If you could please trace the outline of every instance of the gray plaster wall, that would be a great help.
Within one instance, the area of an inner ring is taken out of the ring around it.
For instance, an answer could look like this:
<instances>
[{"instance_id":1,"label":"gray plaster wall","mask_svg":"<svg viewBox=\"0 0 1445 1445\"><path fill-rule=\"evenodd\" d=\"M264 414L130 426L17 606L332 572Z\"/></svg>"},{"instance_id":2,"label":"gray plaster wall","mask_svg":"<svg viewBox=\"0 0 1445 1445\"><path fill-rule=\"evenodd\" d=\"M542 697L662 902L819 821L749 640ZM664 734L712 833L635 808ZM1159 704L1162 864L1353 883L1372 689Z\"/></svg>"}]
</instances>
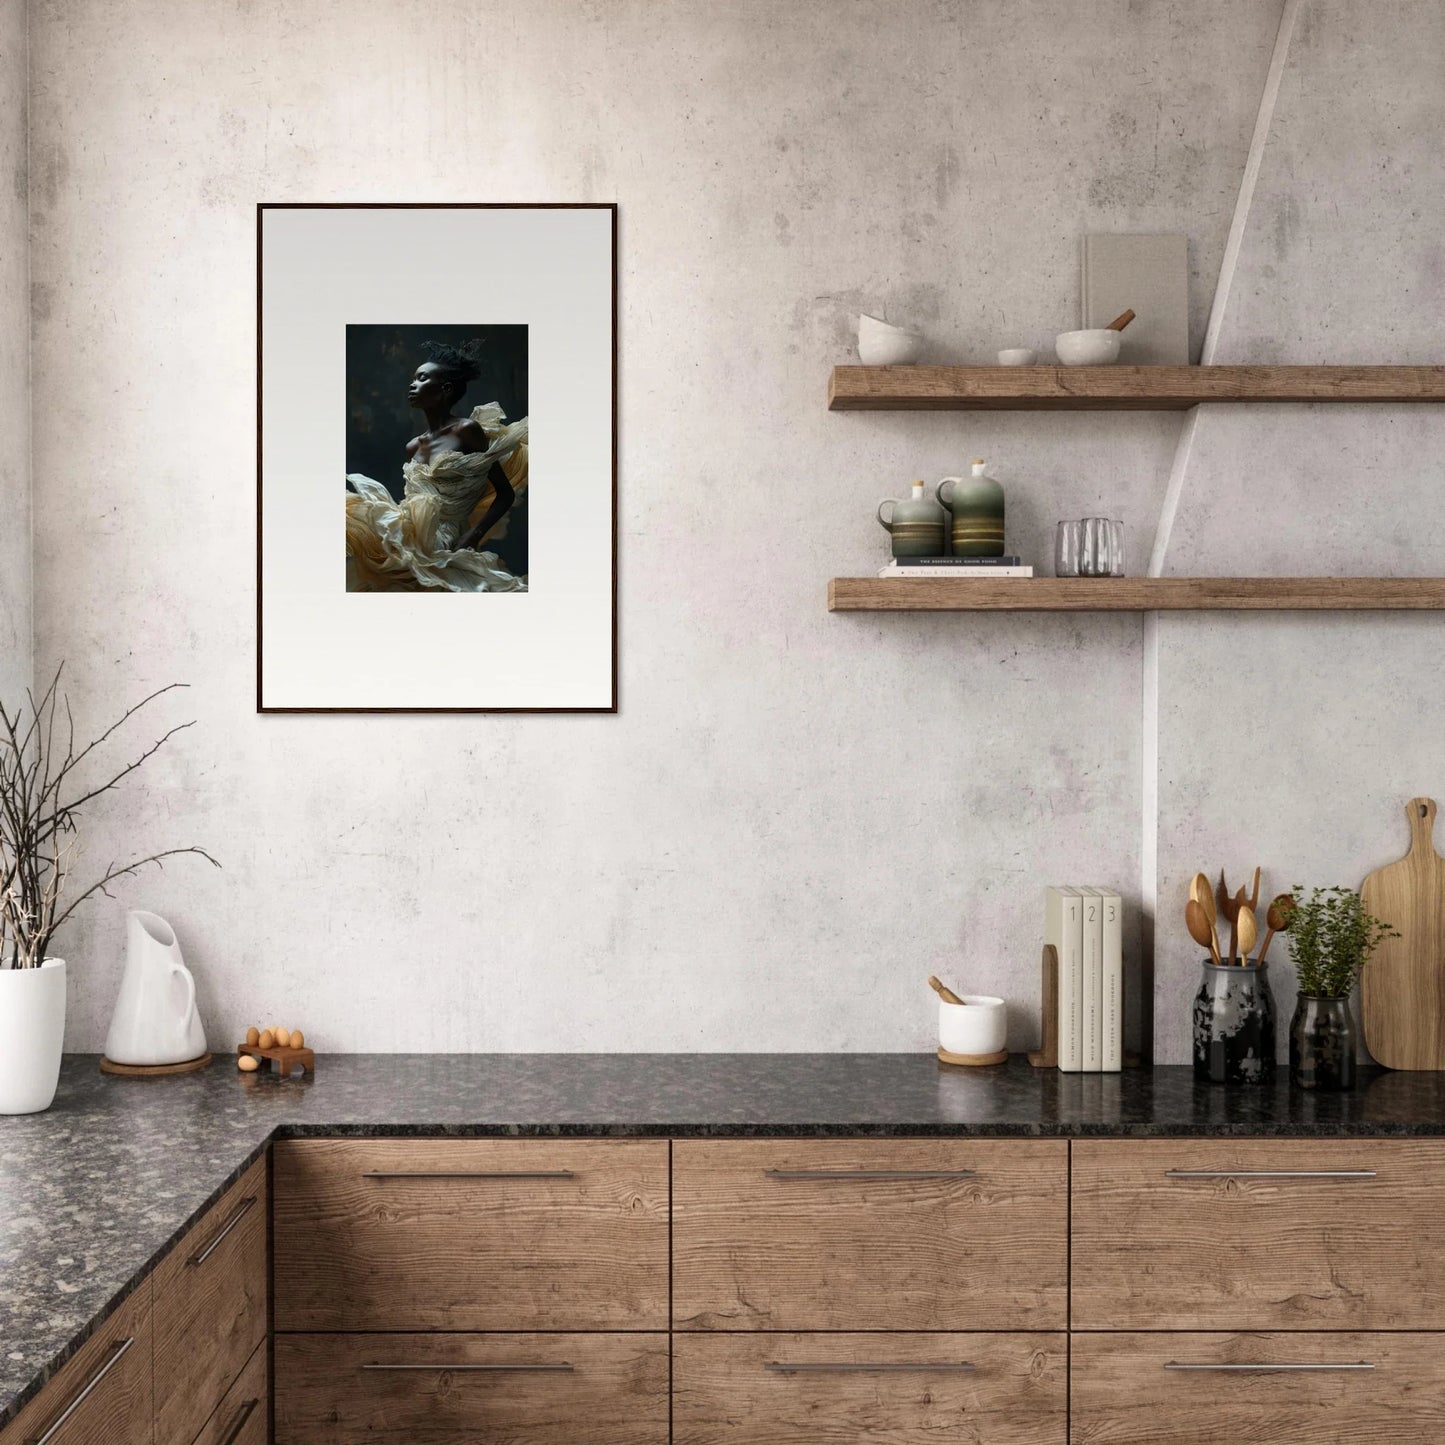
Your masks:
<instances>
[{"instance_id":1,"label":"gray plaster wall","mask_svg":"<svg viewBox=\"0 0 1445 1445\"><path fill-rule=\"evenodd\" d=\"M1265 867L1264 897L1297 884L1358 886L1366 874L1408 851L1404 806L1413 795L1445 796L1445 674L1440 616L1426 614L1162 615L1159 622L1159 825L1156 1044L1161 1059L1189 1058L1189 994L1197 984L1199 951L1181 927L1191 873L1227 865L1233 888L1256 863ZM1435 0L1309 0L1300 8L1215 357L1218 362L1440 362L1445 299L1445 8ZM1260 573L1407 576L1445 574L1445 409L1438 407L1235 407L1203 408L1164 571L1177 575ZM1274 990L1286 1024L1296 995L1288 951L1277 943L1269 950Z\"/></svg>"},{"instance_id":2,"label":"gray plaster wall","mask_svg":"<svg viewBox=\"0 0 1445 1445\"><path fill-rule=\"evenodd\" d=\"M1140 898L1142 625L1134 617L829 616L825 580L884 560L875 502L985 455L1010 490L1009 543L1046 568L1055 518L1104 511L1124 517L1138 562L1152 539L1180 422L1174 415L828 415L827 367L848 358L860 308L924 326L939 359L977 361L1076 324L1078 236L1089 230L1182 230L1190 235L1195 350L1204 328L1279 18L1279 0L908 0L886 5L850 0L528 0L421 7L386 1L36 0L31 9L37 662L67 658L78 715L97 725L165 681L193 685L149 723L196 717L135 787L102 800L86 838L90 864L129 849L204 843L226 868L178 865L124 885L71 929L70 1047L99 1047L118 979L124 906L153 907L177 924L215 1043L250 1021L294 1021L328 1049L883 1049L929 1047L935 1036L927 973L1018 1000L1011 1044L1033 1043L1043 884L1105 882ZM615 717L263 717L254 715L254 202L270 200L616 200L621 208L621 713ZM1369 210L1393 142L1383 119L1353 137L1359 163L1333 195L1337 149L1321 142L1310 54L1343 71L1349 8L1320 4L1280 125L1296 136L1260 186L1300 205L1286 255L1245 262L1294 319L1313 228ZM1277 685L1241 740L1242 692L1196 686L1169 635L1161 773L1187 781L1211 735L1229 734L1266 778L1283 736L1303 778L1336 754L1328 735L1298 743L1277 725L1289 691ZM1160 907L1197 847L1234 859L1239 789L1181 796L1170 781L1161 831ZM1252 658L1285 649L1297 623L1191 619L1217 653L1247 624ZM1429 645L1431 623L1305 623L1359 629L1357 647ZM1242 418L1264 476L1293 462L1272 414ZM1377 410L1331 420L1368 455L1401 416ZM1411 6L1387 6L1386 51L1412 67ZM1389 92L1387 59L1351 82L1364 115ZM1290 837L1318 837L1334 817L1314 790ZM1158 982L1161 1018L1183 1008L1172 952ZM1401 325L1410 301L1375 286L1367 295ZM1370 264L1399 244L1384 225L1369 233ZM1357 472L1330 473L1332 508L1345 504ZM1435 566L1406 526L1407 571ZM1321 339L1295 325L1287 344L1312 357ZM1356 799L1391 795L1354 767ZM1356 692L1320 682L1313 706ZM50 425L79 407L92 425Z\"/></svg>"},{"instance_id":3,"label":"gray plaster wall","mask_svg":"<svg viewBox=\"0 0 1445 1445\"><path fill-rule=\"evenodd\" d=\"M24 0L0 0L0 699L12 713L32 679L32 602L29 457L29 338L27 174L27 19Z\"/></svg>"}]
</instances>

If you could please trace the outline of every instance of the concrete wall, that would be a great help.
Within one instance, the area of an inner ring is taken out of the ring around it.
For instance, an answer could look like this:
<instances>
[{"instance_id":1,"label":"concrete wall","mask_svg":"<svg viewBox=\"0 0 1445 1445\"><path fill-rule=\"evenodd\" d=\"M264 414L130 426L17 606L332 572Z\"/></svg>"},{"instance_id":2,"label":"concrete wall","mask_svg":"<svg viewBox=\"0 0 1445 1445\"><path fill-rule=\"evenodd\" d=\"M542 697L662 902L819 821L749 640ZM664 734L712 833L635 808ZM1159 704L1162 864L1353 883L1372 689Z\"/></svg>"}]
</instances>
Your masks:
<instances>
[{"instance_id":1,"label":"concrete wall","mask_svg":"<svg viewBox=\"0 0 1445 1445\"><path fill-rule=\"evenodd\" d=\"M31 681L32 647L28 354L29 338L27 175L27 20L24 0L0 0L0 698L11 711Z\"/></svg>"},{"instance_id":2,"label":"concrete wall","mask_svg":"<svg viewBox=\"0 0 1445 1445\"><path fill-rule=\"evenodd\" d=\"M1136 561L1148 550L1180 424L1177 416L830 416L822 406L828 365L848 358L856 311L880 309L928 329L940 359L987 360L1000 344L1044 345L1077 316L1077 237L1087 230L1185 230L1191 238L1195 344L1201 338L1280 13L1279 0L901 0L502 1L424 8L387 1L39 0L33 5L36 597L40 666L69 657L77 712L97 725L155 685L187 679L193 690L137 731L190 715L199 723L92 817L88 858L198 841L218 853L224 873L185 864L127 884L72 931L71 1047L100 1045L118 976L122 906L155 907L180 928L215 1041L252 1019L296 1019L327 1049L891 1049L931 1044L927 972L1022 1000L1011 1042L1033 1041L1042 884L1109 881L1139 900L1142 624L1129 617L828 616L825 579L882 561L876 499L985 455L1010 488L1010 543L1046 566L1054 519L1105 510L1126 520ZM258 200L617 200L621 207L622 712L616 717L258 718L253 709L253 203ZM1398 138L1370 108L1394 105L1389 65L1425 66L1411 30L1430 6L1383 5L1363 38L1347 7L1315 4L1263 189L1282 209L1245 260L1259 297L1275 296L1291 356L1352 355L1408 325L1421 296L1371 281L1351 332L1314 330L1309 295L1348 317L1353 276L1307 269L1322 227L1363 270L1419 278L1424 221L1349 231L1372 207ZM1171 637L1166 652L1160 897L1172 912L1180 868L1268 849L1282 785L1240 825L1239 790L1216 779L1180 796L1210 736L1239 748L1266 779L1338 759L1334 741L1284 728L1292 689L1273 682L1243 737L1232 725L1254 693L1197 687ZM1232 419L1259 469L1236 479L1254 543L1257 497L1290 471L1297 501L1333 518L1361 480L1354 467L1298 476L1275 415ZM1218 655L1241 625L1257 658L1313 627L1321 649L1427 646L1433 623L1191 619ZM1363 125L1344 176L1313 66L1344 70L1357 43L1381 57L1349 83ZM1379 409L1329 421L1366 458L1410 420ZM1388 844L1396 781L1355 768L1354 818L1369 800ZM1294 673L1361 739L1371 727L1351 689ZM1350 821L1313 787L1290 823L1295 839ZM1188 959L1168 954L1159 1012L1183 1017ZM1399 524L1400 571L1436 568L1409 519ZM1235 485L1223 430L1210 467ZM1418 497L1434 465L1422 454L1408 468ZM91 425L49 425L81 406Z\"/></svg>"}]
</instances>

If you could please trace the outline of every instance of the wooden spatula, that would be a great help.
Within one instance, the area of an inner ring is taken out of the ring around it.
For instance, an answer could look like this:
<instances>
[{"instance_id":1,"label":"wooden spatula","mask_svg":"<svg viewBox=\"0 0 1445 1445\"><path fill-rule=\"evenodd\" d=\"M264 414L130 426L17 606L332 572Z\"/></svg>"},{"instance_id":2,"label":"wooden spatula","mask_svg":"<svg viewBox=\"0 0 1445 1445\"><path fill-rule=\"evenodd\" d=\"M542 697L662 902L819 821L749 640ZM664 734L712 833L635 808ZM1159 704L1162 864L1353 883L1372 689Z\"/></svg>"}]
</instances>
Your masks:
<instances>
[{"instance_id":1,"label":"wooden spatula","mask_svg":"<svg viewBox=\"0 0 1445 1445\"><path fill-rule=\"evenodd\" d=\"M1370 873L1360 889L1365 910L1394 927L1402 936L1383 940L1362 974L1362 1019L1367 1046L1377 1061L1391 1068L1410 1070L1445 1070L1445 864L1432 843L1437 804L1431 798L1413 798L1405 809L1412 842L1404 859Z\"/></svg>"}]
</instances>

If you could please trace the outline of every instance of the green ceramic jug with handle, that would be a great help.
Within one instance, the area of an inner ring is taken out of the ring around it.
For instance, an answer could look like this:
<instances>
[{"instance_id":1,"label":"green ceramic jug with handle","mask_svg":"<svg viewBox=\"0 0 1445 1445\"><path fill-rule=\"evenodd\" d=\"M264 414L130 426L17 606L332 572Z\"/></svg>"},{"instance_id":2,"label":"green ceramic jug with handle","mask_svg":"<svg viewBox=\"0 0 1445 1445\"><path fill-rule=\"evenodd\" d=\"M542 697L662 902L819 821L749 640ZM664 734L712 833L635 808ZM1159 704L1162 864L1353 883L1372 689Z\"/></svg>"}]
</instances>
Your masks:
<instances>
[{"instance_id":1,"label":"green ceramic jug with handle","mask_svg":"<svg viewBox=\"0 0 1445 1445\"><path fill-rule=\"evenodd\" d=\"M970 477L945 477L935 487L935 497L951 514L951 533L952 555L964 557L997 557L1005 554L1005 502L1003 489L997 481L985 475L985 463L981 458L972 462Z\"/></svg>"},{"instance_id":2,"label":"green ceramic jug with handle","mask_svg":"<svg viewBox=\"0 0 1445 1445\"><path fill-rule=\"evenodd\" d=\"M906 500L887 498L880 502L877 511L878 522L890 533L892 557L897 558L920 557L937 557L945 555L946 514L942 506L925 495L925 483L916 480L912 485L912 497ZM892 507L892 513L885 519L884 507Z\"/></svg>"}]
</instances>

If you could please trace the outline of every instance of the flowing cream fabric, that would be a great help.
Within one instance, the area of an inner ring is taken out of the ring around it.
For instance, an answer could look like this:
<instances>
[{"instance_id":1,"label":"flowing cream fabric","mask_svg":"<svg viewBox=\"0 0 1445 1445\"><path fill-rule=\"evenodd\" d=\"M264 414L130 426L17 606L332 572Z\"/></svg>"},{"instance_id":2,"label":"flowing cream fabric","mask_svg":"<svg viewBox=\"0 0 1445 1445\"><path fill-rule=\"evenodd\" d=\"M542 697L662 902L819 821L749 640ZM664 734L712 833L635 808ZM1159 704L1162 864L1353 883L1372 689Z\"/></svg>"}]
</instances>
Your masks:
<instances>
[{"instance_id":1,"label":"flowing cream fabric","mask_svg":"<svg viewBox=\"0 0 1445 1445\"><path fill-rule=\"evenodd\" d=\"M346 475L353 492L346 495L346 586L348 591L406 591L511 592L528 590L526 579L509 573L495 553L473 549L453 550L457 540L484 514L496 495L488 473L498 464L520 499L528 483L528 418L507 426L501 406L495 402L475 408L470 418L481 427L490 445L481 453L440 452L429 463L413 458L403 466L404 492L398 503L383 484L361 474ZM510 512L479 541L503 534Z\"/></svg>"}]
</instances>

